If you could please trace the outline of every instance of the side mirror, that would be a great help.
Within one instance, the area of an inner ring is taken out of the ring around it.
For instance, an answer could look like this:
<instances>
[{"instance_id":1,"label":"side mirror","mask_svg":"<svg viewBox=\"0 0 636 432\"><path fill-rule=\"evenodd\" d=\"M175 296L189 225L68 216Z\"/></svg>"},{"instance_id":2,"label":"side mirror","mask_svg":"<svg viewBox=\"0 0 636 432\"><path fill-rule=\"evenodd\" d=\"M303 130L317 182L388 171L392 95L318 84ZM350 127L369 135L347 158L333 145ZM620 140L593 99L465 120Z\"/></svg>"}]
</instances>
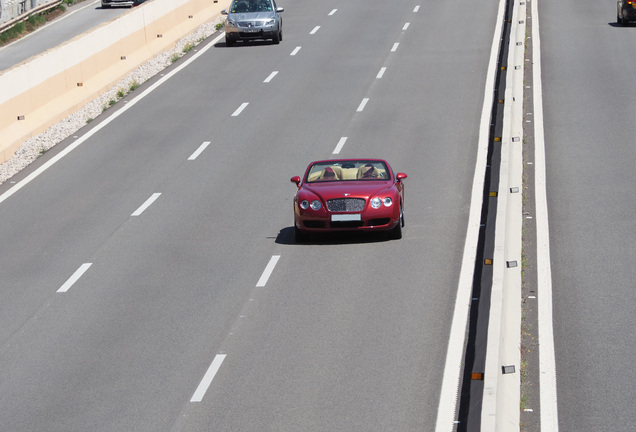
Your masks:
<instances>
[{"instance_id":1,"label":"side mirror","mask_svg":"<svg viewBox=\"0 0 636 432\"><path fill-rule=\"evenodd\" d=\"M279 13L284 12L284 8L282 7L277 7L276 12Z\"/></svg>"},{"instance_id":2,"label":"side mirror","mask_svg":"<svg viewBox=\"0 0 636 432\"><path fill-rule=\"evenodd\" d=\"M228 15L228 12L224 9L225 10L221 10L221 14L224 15Z\"/></svg>"},{"instance_id":3,"label":"side mirror","mask_svg":"<svg viewBox=\"0 0 636 432\"><path fill-rule=\"evenodd\" d=\"M299 176L295 176L290 179L291 182L296 184L298 188L299 186L300 188L301 178Z\"/></svg>"},{"instance_id":4,"label":"side mirror","mask_svg":"<svg viewBox=\"0 0 636 432\"><path fill-rule=\"evenodd\" d=\"M407 178L407 174L403 173L397 173L396 178L398 182L402 180Z\"/></svg>"}]
</instances>

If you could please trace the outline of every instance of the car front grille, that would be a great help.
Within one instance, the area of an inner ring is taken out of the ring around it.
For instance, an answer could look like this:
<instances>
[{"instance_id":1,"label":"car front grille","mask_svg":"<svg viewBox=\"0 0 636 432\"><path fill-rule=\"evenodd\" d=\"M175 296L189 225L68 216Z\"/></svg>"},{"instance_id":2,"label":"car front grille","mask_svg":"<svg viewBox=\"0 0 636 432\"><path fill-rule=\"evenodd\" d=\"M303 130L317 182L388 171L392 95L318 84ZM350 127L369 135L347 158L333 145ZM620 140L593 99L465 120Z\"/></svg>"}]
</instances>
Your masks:
<instances>
[{"instance_id":1,"label":"car front grille","mask_svg":"<svg viewBox=\"0 0 636 432\"><path fill-rule=\"evenodd\" d=\"M327 207L329 211L336 212L359 212L363 210L365 204L365 200L361 198L340 198L336 199L327 200Z\"/></svg>"},{"instance_id":2,"label":"car front grille","mask_svg":"<svg viewBox=\"0 0 636 432\"><path fill-rule=\"evenodd\" d=\"M261 27L263 23L259 22L238 22L237 25L238 27L245 28Z\"/></svg>"}]
</instances>

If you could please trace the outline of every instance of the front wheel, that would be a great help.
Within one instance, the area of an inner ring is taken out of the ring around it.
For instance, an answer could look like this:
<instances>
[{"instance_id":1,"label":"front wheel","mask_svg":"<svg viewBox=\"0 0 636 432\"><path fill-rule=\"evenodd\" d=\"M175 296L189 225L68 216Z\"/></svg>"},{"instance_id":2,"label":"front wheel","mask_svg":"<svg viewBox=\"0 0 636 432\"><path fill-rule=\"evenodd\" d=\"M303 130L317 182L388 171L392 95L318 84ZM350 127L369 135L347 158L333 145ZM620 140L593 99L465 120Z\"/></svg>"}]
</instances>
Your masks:
<instances>
[{"instance_id":1,"label":"front wheel","mask_svg":"<svg viewBox=\"0 0 636 432\"><path fill-rule=\"evenodd\" d=\"M402 238L402 227L404 227L404 215L402 207L400 207L400 215L398 223L395 228L392 229L389 233L389 238L397 240Z\"/></svg>"}]
</instances>

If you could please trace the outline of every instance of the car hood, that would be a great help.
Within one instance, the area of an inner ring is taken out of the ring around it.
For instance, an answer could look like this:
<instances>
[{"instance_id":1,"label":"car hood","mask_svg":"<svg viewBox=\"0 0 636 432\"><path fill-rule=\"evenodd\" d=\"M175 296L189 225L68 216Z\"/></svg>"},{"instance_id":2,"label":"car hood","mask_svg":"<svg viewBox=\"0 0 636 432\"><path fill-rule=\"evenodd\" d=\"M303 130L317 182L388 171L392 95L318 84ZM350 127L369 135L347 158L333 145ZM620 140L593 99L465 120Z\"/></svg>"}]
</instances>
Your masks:
<instances>
[{"instance_id":1,"label":"car hood","mask_svg":"<svg viewBox=\"0 0 636 432\"><path fill-rule=\"evenodd\" d=\"M301 189L312 193L320 197L324 200L347 197L350 198L368 198L376 195L383 191L389 191L393 186L392 181L335 181L333 182L327 182L313 183L309 184L305 183Z\"/></svg>"},{"instance_id":2,"label":"car hood","mask_svg":"<svg viewBox=\"0 0 636 432\"><path fill-rule=\"evenodd\" d=\"M239 21L256 21L269 19L274 18L275 14L273 11L268 11L264 12L260 12L238 13L231 13L230 15L232 20Z\"/></svg>"}]
</instances>

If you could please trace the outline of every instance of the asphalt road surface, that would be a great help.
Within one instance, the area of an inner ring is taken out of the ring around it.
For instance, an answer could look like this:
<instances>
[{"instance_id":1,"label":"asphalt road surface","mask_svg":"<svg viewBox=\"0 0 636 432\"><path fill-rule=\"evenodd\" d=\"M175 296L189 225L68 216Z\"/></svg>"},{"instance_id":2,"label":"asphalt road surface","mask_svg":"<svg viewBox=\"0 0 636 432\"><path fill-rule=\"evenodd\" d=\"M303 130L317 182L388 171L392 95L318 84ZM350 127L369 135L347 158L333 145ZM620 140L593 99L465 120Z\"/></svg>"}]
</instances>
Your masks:
<instances>
[{"instance_id":1,"label":"asphalt road surface","mask_svg":"<svg viewBox=\"0 0 636 432\"><path fill-rule=\"evenodd\" d=\"M586 1L575 6L568 2L542 2L538 3L541 32L547 185L553 284L554 320L559 425L561 431L594 431L635 430L631 416L636 398L634 361L636 357L635 320L636 241L635 218L636 211L635 172L636 153L629 114L636 109L636 103L631 95L630 85L636 78L633 61L636 56L636 26L619 27L616 23L616 4L611 2Z\"/></svg>"},{"instance_id":2,"label":"asphalt road surface","mask_svg":"<svg viewBox=\"0 0 636 432\"><path fill-rule=\"evenodd\" d=\"M226 48L221 40L147 96L98 130L103 119L96 120L15 178L18 182L82 136L92 133L82 144L0 205L0 429L61 431L254 430L370 431L433 430L465 236L486 70L498 4L464 4L459 19L456 4L406 1L388 6L383 0L317 2L285 0L283 43L255 43ZM552 264L559 426L562 431L632 430L629 415L634 395L634 221L634 154L630 126L635 26L616 27L614 6L590 1L576 8L566 3L540 3L544 109ZM290 176L301 174L310 160L328 158L346 137L338 157L382 157L407 174L405 238L394 242L371 236L348 236L300 245L293 243ZM97 4L84 12L119 13L126 10L100 10ZM15 186L9 181L0 186L0 194Z\"/></svg>"},{"instance_id":3,"label":"asphalt road surface","mask_svg":"<svg viewBox=\"0 0 636 432\"><path fill-rule=\"evenodd\" d=\"M1 204L0 280L2 285L0 308L0 429L61 431L254 430L370 430L430 430L434 426L465 235L487 65L498 3L462 5L468 19L457 27L456 5L404 1L389 7L384 0L324 1L289 0L278 5L285 7L282 44L256 43L226 48L222 40ZM396 170L406 172L406 227L402 241L385 241L382 237L352 236L299 245L293 243L291 176L301 174L310 160L329 158L343 137L347 138L339 157L386 157ZM71 139L39 160L31 171L75 139ZM79 133L80 137L99 124L98 120Z\"/></svg>"}]
</instances>

